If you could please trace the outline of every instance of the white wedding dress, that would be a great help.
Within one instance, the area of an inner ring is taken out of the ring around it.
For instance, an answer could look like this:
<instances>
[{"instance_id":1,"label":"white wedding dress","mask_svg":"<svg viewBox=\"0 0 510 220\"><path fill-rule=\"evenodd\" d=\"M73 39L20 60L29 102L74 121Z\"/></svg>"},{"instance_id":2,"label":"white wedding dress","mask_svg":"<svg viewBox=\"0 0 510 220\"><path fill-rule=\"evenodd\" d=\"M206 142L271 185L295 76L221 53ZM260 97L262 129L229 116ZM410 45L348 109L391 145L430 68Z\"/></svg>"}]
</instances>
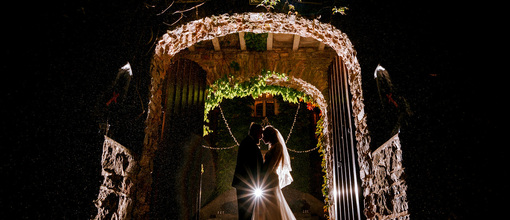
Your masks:
<instances>
[{"instance_id":1,"label":"white wedding dress","mask_svg":"<svg viewBox=\"0 0 510 220\"><path fill-rule=\"evenodd\" d=\"M294 180L290 174L291 169L290 158L283 138L279 131L275 129L278 137L278 142L274 144L270 144L270 148L264 157L265 160L263 169L266 169L266 173L261 181L263 190L263 195L257 199L254 209L253 220L294 220L296 219L285 199L281 189L290 184Z\"/></svg>"}]
</instances>

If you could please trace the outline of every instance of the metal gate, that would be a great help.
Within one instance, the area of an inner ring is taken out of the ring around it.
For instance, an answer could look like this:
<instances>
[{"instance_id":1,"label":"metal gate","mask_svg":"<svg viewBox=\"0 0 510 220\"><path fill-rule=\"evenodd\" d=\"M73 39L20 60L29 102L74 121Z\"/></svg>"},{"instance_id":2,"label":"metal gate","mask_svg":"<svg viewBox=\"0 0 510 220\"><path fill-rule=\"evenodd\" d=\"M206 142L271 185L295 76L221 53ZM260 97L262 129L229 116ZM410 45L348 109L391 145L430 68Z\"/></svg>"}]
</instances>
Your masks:
<instances>
[{"instance_id":1,"label":"metal gate","mask_svg":"<svg viewBox=\"0 0 510 220\"><path fill-rule=\"evenodd\" d=\"M334 184L334 189L329 189L329 195L331 206L334 210L333 215L333 219L351 220L354 219L358 220L365 217L361 214L362 204L360 204L360 183L356 151L356 147L355 132L352 114L351 102L351 98L349 94L347 76L347 70L340 57L336 57L329 68L329 86L331 121L332 132L331 137L334 179L332 180Z\"/></svg>"},{"instance_id":2,"label":"metal gate","mask_svg":"<svg viewBox=\"0 0 510 220\"><path fill-rule=\"evenodd\" d=\"M206 72L195 62L185 59L181 59L173 62L167 70L165 83L163 87L162 104L163 108L162 121L161 144L156 152L154 160L151 207L152 219L193 219L197 217L197 213L200 173L200 166L202 150L201 144L202 140L206 81Z\"/></svg>"}]
</instances>

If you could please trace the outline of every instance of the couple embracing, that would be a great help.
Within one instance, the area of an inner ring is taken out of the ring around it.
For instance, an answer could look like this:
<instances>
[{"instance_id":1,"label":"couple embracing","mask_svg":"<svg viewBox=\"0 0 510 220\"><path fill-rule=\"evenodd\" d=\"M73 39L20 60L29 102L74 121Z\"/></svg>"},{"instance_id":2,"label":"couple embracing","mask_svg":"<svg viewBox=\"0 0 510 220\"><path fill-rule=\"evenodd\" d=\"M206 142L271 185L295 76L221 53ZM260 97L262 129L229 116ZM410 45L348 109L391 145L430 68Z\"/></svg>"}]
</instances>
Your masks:
<instances>
[{"instance_id":1,"label":"couple embracing","mask_svg":"<svg viewBox=\"0 0 510 220\"><path fill-rule=\"evenodd\" d=\"M290 158L284 141L282 136L278 130L271 126L267 126L264 128L258 124L252 123L249 130L249 134L241 143L238 150L237 163L233 180L232 186L236 188L238 204L238 211L239 219L248 220L272 219L279 220L296 219L286 201L282 193L281 189L290 184L293 180L290 174L291 169ZM259 148L260 139L269 145L269 149L263 157Z\"/></svg>"}]
</instances>

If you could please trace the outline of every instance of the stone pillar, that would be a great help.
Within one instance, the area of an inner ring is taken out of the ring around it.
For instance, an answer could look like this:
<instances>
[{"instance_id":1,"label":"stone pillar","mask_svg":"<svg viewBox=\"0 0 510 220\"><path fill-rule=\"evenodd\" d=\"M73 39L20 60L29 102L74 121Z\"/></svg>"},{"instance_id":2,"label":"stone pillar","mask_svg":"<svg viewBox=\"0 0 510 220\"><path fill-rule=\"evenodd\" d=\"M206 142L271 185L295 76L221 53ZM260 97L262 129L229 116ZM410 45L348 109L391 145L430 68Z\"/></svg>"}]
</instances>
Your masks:
<instances>
[{"instance_id":1,"label":"stone pillar","mask_svg":"<svg viewBox=\"0 0 510 220\"><path fill-rule=\"evenodd\" d=\"M105 140L103 146L103 153L101 162L102 166L102 174L104 178L103 182L100 187L98 197L94 202L98 210L98 212L94 219L131 219L131 211L133 203L134 187L133 181L138 169L138 165L129 150L109 137L105 136Z\"/></svg>"},{"instance_id":2,"label":"stone pillar","mask_svg":"<svg viewBox=\"0 0 510 220\"><path fill-rule=\"evenodd\" d=\"M372 179L372 183L366 191L367 193L365 201L365 205L371 208L368 213L367 218L383 220L388 219L396 219L409 220L407 197L406 193L407 189L407 185L404 178L404 168L402 162L402 152L399 138L397 133L385 143L372 153L372 168L373 172Z\"/></svg>"}]
</instances>

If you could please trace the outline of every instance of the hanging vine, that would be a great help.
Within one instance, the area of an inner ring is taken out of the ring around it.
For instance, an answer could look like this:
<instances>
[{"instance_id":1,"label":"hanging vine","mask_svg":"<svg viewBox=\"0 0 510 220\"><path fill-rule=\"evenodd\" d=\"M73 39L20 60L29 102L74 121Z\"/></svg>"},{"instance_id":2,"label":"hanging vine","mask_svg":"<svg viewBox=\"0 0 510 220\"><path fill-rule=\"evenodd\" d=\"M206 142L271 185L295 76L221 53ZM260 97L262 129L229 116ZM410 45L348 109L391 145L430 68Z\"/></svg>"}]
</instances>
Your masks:
<instances>
[{"instance_id":1,"label":"hanging vine","mask_svg":"<svg viewBox=\"0 0 510 220\"><path fill-rule=\"evenodd\" d=\"M262 94L267 93L274 95L281 95L284 101L292 103L298 103L299 101L303 101L309 103L309 105L318 106L311 97L303 92L290 88L281 86L267 85L266 80L272 77L276 77L280 79L287 79L287 76L283 73L279 73L271 71L263 71L258 77L254 77L247 81L241 82L237 82L234 75L227 75L217 80L206 89L207 94L205 103L204 122L208 123L208 112L215 108L225 99L232 99L236 97L245 97L250 95L254 97L257 97ZM210 133L211 131L208 127L204 125L204 136Z\"/></svg>"},{"instance_id":2,"label":"hanging vine","mask_svg":"<svg viewBox=\"0 0 510 220\"><path fill-rule=\"evenodd\" d=\"M324 149L323 140L324 136L323 132L324 126L323 127L324 121L324 115L321 115L319 120L317 123L316 131L315 133L317 137L318 141L317 142L317 147L319 147L319 152L322 159L321 168L322 166L322 172L326 175L323 175L323 181L322 188L321 190L324 197L324 212L327 219L329 219L328 212L330 204L329 203L329 195L328 178L326 164L326 150Z\"/></svg>"}]
</instances>

